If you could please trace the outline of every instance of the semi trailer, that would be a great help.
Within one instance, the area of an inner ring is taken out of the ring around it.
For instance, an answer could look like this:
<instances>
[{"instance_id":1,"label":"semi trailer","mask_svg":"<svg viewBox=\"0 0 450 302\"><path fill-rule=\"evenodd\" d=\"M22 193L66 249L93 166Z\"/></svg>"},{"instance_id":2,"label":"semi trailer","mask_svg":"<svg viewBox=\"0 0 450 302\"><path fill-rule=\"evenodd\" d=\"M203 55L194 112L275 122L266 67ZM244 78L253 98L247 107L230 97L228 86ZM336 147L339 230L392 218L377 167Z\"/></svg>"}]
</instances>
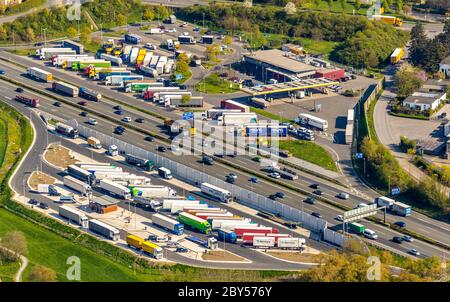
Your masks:
<instances>
[{"instance_id":1,"label":"semi trailer","mask_svg":"<svg viewBox=\"0 0 450 302\"><path fill-rule=\"evenodd\" d=\"M40 107L40 100L36 98L29 98L21 95L17 95L15 98L15 100L26 105L31 107L36 108Z\"/></svg>"},{"instance_id":2,"label":"semi trailer","mask_svg":"<svg viewBox=\"0 0 450 302\"><path fill-rule=\"evenodd\" d=\"M152 223L169 231L177 235L182 235L183 233L184 228L183 224L175 220L163 215L159 214L153 214L151 220L152 218Z\"/></svg>"},{"instance_id":3,"label":"semi trailer","mask_svg":"<svg viewBox=\"0 0 450 302\"><path fill-rule=\"evenodd\" d=\"M92 192L92 189L90 185L82 181L71 176L64 176L63 178L63 182L65 186L74 190L80 193L85 196L86 196Z\"/></svg>"},{"instance_id":4,"label":"semi trailer","mask_svg":"<svg viewBox=\"0 0 450 302\"><path fill-rule=\"evenodd\" d=\"M99 92L87 88L81 87L79 89L79 96L93 101L98 102L101 100L102 96Z\"/></svg>"},{"instance_id":5,"label":"semi trailer","mask_svg":"<svg viewBox=\"0 0 450 302\"><path fill-rule=\"evenodd\" d=\"M194 229L206 234L210 232L211 228L209 223L205 220L197 217L193 215L186 213L183 212L178 215L178 220L186 226L192 229Z\"/></svg>"},{"instance_id":6,"label":"semi trailer","mask_svg":"<svg viewBox=\"0 0 450 302\"><path fill-rule=\"evenodd\" d=\"M89 185L93 185L95 182L95 175L91 174L90 172L79 167L75 165L69 165L67 169L68 174L73 177L81 180L89 184Z\"/></svg>"},{"instance_id":7,"label":"semi trailer","mask_svg":"<svg viewBox=\"0 0 450 302\"><path fill-rule=\"evenodd\" d=\"M35 67L29 67L27 70L27 75L34 79L46 82L49 82L53 80L52 74L48 72Z\"/></svg>"},{"instance_id":8,"label":"semi trailer","mask_svg":"<svg viewBox=\"0 0 450 302\"><path fill-rule=\"evenodd\" d=\"M201 184L201 189L202 193L203 193L219 200L223 202L228 203L232 201L232 196L230 192L224 189L215 186L205 182Z\"/></svg>"},{"instance_id":9,"label":"semi trailer","mask_svg":"<svg viewBox=\"0 0 450 302\"><path fill-rule=\"evenodd\" d=\"M154 167L154 162L151 161L141 157L135 156L131 154L125 154L125 161L129 164L140 167L146 170L147 171L152 171Z\"/></svg>"},{"instance_id":10,"label":"semi trailer","mask_svg":"<svg viewBox=\"0 0 450 302\"><path fill-rule=\"evenodd\" d=\"M61 92L69 96L73 97L77 97L79 93L79 89L76 87L66 83L58 81L52 83L52 88L54 91Z\"/></svg>"},{"instance_id":11,"label":"semi trailer","mask_svg":"<svg viewBox=\"0 0 450 302\"><path fill-rule=\"evenodd\" d=\"M127 200L131 199L131 195L130 190L126 187L122 185L113 182L113 181L106 179L101 179L99 183L99 187L110 194L119 198Z\"/></svg>"},{"instance_id":12,"label":"semi trailer","mask_svg":"<svg viewBox=\"0 0 450 302\"><path fill-rule=\"evenodd\" d=\"M56 132L64 135L70 138L74 139L78 138L79 134L78 129L74 129L74 128L65 124L58 122L57 124L56 122L55 128Z\"/></svg>"},{"instance_id":13,"label":"semi trailer","mask_svg":"<svg viewBox=\"0 0 450 302\"><path fill-rule=\"evenodd\" d=\"M85 214L78 210L68 206L64 205L60 206L59 205L58 211L60 216L69 220L69 222L74 222L79 225L83 228L88 228L88 218Z\"/></svg>"},{"instance_id":14,"label":"semi trailer","mask_svg":"<svg viewBox=\"0 0 450 302\"><path fill-rule=\"evenodd\" d=\"M107 224L102 222L95 219L91 219L88 224L89 230L90 230L95 233L99 234L109 239L114 241L118 241L120 237L120 233L119 230Z\"/></svg>"}]
</instances>

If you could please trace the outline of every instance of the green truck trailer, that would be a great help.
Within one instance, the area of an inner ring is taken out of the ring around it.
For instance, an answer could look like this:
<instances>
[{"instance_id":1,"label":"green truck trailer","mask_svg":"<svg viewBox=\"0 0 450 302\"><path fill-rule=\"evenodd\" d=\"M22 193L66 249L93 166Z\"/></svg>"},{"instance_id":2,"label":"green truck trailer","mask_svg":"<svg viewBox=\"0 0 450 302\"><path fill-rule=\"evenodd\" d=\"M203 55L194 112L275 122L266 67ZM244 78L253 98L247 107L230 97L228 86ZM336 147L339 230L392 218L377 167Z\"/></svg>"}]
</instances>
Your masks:
<instances>
[{"instance_id":1,"label":"green truck trailer","mask_svg":"<svg viewBox=\"0 0 450 302\"><path fill-rule=\"evenodd\" d=\"M353 222L355 223L349 223L347 224L348 230L358 234L362 234L365 230L365 226L361 224L357 223Z\"/></svg>"},{"instance_id":2,"label":"green truck trailer","mask_svg":"<svg viewBox=\"0 0 450 302\"><path fill-rule=\"evenodd\" d=\"M76 62L72 64L72 70L76 71L79 70L83 70L86 68L90 66L99 67L111 67L111 63L110 61L98 62L93 61L91 62Z\"/></svg>"},{"instance_id":3,"label":"green truck trailer","mask_svg":"<svg viewBox=\"0 0 450 302\"><path fill-rule=\"evenodd\" d=\"M208 221L200 218L191 214L183 212L179 214L178 218L179 222L183 223L184 225L197 230L203 233L207 234L211 231L211 227Z\"/></svg>"}]
</instances>

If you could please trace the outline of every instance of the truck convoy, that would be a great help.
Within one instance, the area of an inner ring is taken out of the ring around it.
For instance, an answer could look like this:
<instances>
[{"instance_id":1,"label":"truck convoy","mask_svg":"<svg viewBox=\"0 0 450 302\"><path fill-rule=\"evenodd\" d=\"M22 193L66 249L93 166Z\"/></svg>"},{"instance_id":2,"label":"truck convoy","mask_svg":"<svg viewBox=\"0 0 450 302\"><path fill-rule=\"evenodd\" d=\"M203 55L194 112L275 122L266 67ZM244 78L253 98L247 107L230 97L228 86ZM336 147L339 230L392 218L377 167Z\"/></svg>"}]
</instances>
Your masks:
<instances>
[{"instance_id":1,"label":"truck convoy","mask_svg":"<svg viewBox=\"0 0 450 302\"><path fill-rule=\"evenodd\" d=\"M72 127L62 123L58 122L55 127L56 132L64 135L70 138L74 139L78 138L79 134L78 130Z\"/></svg>"},{"instance_id":2,"label":"truck convoy","mask_svg":"<svg viewBox=\"0 0 450 302\"><path fill-rule=\"evenodd\" d=\"M82 87L80 87L79 90L79 96L96 102L99 102L102 97L102 96L100 93L90 89Z\"/></svg>"},{"instance_id":3,"label":"truck convoy","mask_svg":"<svg viewBox=\"0 0 450 302\"><path fill-rule=\"evenodd\" d=\"M226 203L232 202L233 199L231 193L228 191L215 186L205 182L201 184L201 189L202 193L203 193L219 200Z\"/></svg>"},{"instance_id":4,"label":"truck convoy","mask_svg":"<svg viewBox=\"0 0 450 302\"><path fill-rule=\"evenodd\" d=\"M62 82L58 81L52 83L52 88L54 91L61 92L69 96L73 97L77 97L79 93L79 89L76 87L69 84Z\"/></svg>"},{"instance_id":5,"label":"truck convoy","mask_svg":"<svg viewBox=\"0 0 450 302\"><path fill-rule=\"evenodd\" d=\"M296 122L302 125L305 125L316 128L322 131L326 131L328 128L328 123L327 121L311 115L307 114L301 113L297 119L296 118Z\"/></svg>"},{"instance_id":6,"label":"truck convoy","mask_svg":"<svg viewBox=\"0 0 450 302\"><path fill-rule=\"evenodd\" d=\"M207 220L202 219L190 214L183 212L178 215L178 220L186 226L192 229L194 229L206 234L210 233L211 227Z\"/></svg>"},{"instance_id":7,"label":"truck convoy","mask_svg":"<svg viewBox=\"0 0 450 302\"><path fill-rule=\"evenodd\" d=\"M163 215L159 214L153 214L152 217L152 223L169 231L177 235L182 235L183 233L184 228L183 224L175 220Z\"/></svg>"},{"instance_id":8,"label":"truck convoy","mask_svg":"<svg viewBox=\"0 0 450 302\"><path fill-rule=\"evenodd\" d=\"M147 171L152 171L154 167L154 162L151 161L140 157L129 154L125 154L125 161L129 164L140 167L146 170Z\"/></svg>"},{"instance_id":9,"label":"truck convoy","mask_svg":"<svg viewBox=\"0 0 450 302\"><path fill-rule=\"evenodd\" d=\"M19 102L31 107L36 108L40 107L40 100L36 98L29 98L24 96L18 95L15 98L16 101L20 101Z\"/></svg>"},{"instance_id":10,"label":"truck convoy","mask_svg":"<svg viewBox=\"0 0 450 302\"><path fill-rule=\"evenodd\" d=\"M63 178L63 182L65 186L74 190L80 193L82 194L80 195L86 196L91 193L92 189L91 186L84 182L80 180L70 176L64 176Z\"/></svg>"},{"instance_id":11,"label":"truck convoy","mask_svg":"<svg viewBox=\"0 0 450 302\"><path fill-rule=\"evenodd\" d=\"M69 220L69 222L74 222L79 225L83 228L88 228L88 218L85 214L78 210L68 206L64 205L60 206L59 205L58 211L60 216Z\"/></svg>"},{"instance_id":12,"label":"truck convoy","mask_svg":"<svg viewBox=\"0 0 450 302\"><path fill-rule=\"evenodd\" d=\"M127 244L129 247L133 247L138 250L141 250L150 255L156 259L161 259L163 256L163 252L162 248L152 242L146 241L142 238L134 235L128 235L126 239Z\"/></svg>"},{"instance_id":13,"label":"truck convoy","mask_svg":"<svg viewBox=\"0 0 450 302\"><path fill-rule=\"evenodd\" d=\"M89 230L90 230L95 233L99 234L109 239L114 241L118 241L120 238L120 234L119 230L107 224L102 222L95 219L91 219L88 224Z\"/></svg>"},{"instance_id":14,"label":"truck convoy","mask_svg":"<svg viewBox=\"0 0 450 302\"><path fill-rule=\"evenodd\" d=\"M27 75L34 79L46 82L48 82L52 81L52 74L50 73L35 67L31 67L27 69Z\"/></svg>"},{"instance_id":15,"label":"truck convoy","mask_svg":"<svg viewBox=\"0 0 450 302\"><path fill-rule=\"evenodd\" d=\"M380 197L375 198L375 203L376 203L378 207L386 207L387 210L391 212L400 216L410 216L412 212L412 207L403 203L399 202L384 196L380 196Z\"/></svg>"},{"instance_id":16,"label":"truck convoy","mask_svg":"<svg viewBox=\"0 0 450 302\"><path fill-rule=\"evenodd\" d=\"M116 183L110 180L106 179L102 179L99 183L99 187L110 194L119 198L127 200L131 199L131 195L130 190L126 187L122 185Z\"/></svg>"}]
</instances>

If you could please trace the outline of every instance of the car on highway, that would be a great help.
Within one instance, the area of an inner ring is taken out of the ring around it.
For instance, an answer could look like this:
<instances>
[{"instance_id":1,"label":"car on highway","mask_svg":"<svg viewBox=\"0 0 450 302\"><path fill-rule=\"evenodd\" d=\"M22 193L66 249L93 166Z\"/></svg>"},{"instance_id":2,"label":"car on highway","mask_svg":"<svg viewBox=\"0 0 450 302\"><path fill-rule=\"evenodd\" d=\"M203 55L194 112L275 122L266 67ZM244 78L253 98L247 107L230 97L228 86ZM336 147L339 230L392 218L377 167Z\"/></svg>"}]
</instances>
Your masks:
<instances>
[{"instance_id":1,"label":"car on highway","mask_svg":"<svg viewBox=\"0 0 450 302\"><path fill-rule=\"evenodd\" d=\"M226 178L226 182L231 183L229 184L234 184L235 183L235 179L227 175Z\"/></svg>"},{"instance_id":2,"label":"car on highway","mask_svg":"<svg viewBox=\"0 0 450 302\"><path fill-rule=\"evenodd\" d=\"M42 209L46 210L50 208L49 207L48 204L41 202L40 202L38 206Z\"/></svg>"},{"instance_id":3,"label":"car on highway","mask_svg":"<svg viewBox=\"0 0 450 302\"><path fill-rule=\"evenodd\" d=\"M127 117L129 116L122 118L123 123L124 122L128 122L126 123L131 122L131 117Z\"/></svg>"},{"instance_id":4,"label":"car on highway","mask_svg":"<svg viewBox=\"0 0 450 302\"><path fill-rule=\"evenodd\" d=\"M320 187L320 185L316 183L314 183L310 185L310 188L317 189L321 188Z\"/></svg>"},{"instance_id":5,"label":"car on highway","mask_svg":"<svg viewBox=\"0 0 450 302\"><path fill-rule=\"evenodd\" d=\"M269 195L269 199L274 200L278 199L276 198L278 197L274 194L270 194L272 195Z\"/></svg>"},{"instance_id":6,"label":"car on highway","mask_svg":"<svg viewBox=\"0 0 450 302\"><path fill-rule=\"evenodd\" d=\"M307 197L304 201L306 203L314 205L316 202L315 198L311 197Z\"/></svg>"},{"instance_id":7,"label":"car on highway","mask_svg":"<svg viewBox=\"0 0 450 302\"><path fill-rule=\"evenodd\" d=\"M89 114L85 111L84 111L80 112L81 117L82 116L85 117Z\"/></svg>"},{"instance_id":8,"label":"car on highway","mask_svg":"<svg viewBox=\"0 0 450 302\"><path fill-rule=\"evenodd\" d=\"M114 130L114 133L121 135L122 134L125 132L125 128L121 126L117 126Z\"/></svg>"},{"instance_id":9,"label":"car on highway","mask_svg":"<svg viewBox=\"0 0 450 302\"><path fill-rule=\"evenodd\" d=\"M403 242L403 238L398 236L394 236L392 239L392 241L400 244Z\"/></svg>"},{"instance_id":10,"label":"car on highway","mask_svg":"<svg viewBox=\"0 0 450 302\"><path fill-rule=\"evenodd\" d=\"M394 223L395 225L399 227L404 228L406 227L406 223L402 221L398 221Z\"/></svg>"},{"instance_id":11,"label":"car on highway","mask_svg":"<svg viewBox=\"0 0 450 302\"><path fill-rule=\"evenodd\" d=\"M311 215L317 218L322 218L322 215L320 213L316 212L312 212Z\"/></svg>"},{"instance_id":12,"label":"car on highway","mask_svg":"<svg viewBox=\"0 0 450 302\"><path fill-rule=\"evenodd\" d=\"M255 157L253 157L252 160L256 162L261 162L261 157L257 156Z\"/></svg>"},{"instance_id":13,"label":"car on highway","mask_svg":"<svg viewBox=\"0 0 450 302\"><path fill-rule=\"evenodd\" d=\"M59 102L54 102L53 105L57 107L60 107L61 105L61 103Z\"/></svg>"},{"instance_id":14,"label":"car on highway","mask_svg":"<svg viewBox=\"0 0 450 302\"><path fill-rule=\"evenodd\" d=\"M378 239L378 235L372 230L368 229L365 229L363 233L363 236L369 239L375 240Z\"/></svg>"},{"instance_id":15,"label":"car on highway","mask_svg":"<svg viewBox=\"0 0 450 302\"><path fill-rule=\"evenodd\" d=\"M408 242L412 242L414 241L414 237L413 239L412 237L408 235L404 235L402 238L404 241Z\"/></svg>"},{"instance_id":16,"label":"car on highway","mask_svg":"<svg viewBox=\"0 0 450 302\"><path fill-rule=\"evenodd\" d=\"M181 27L185 27L188 25L186 24L188 23L184 22L179 26Z\"/></svg>"},{"instance_id":17,"label":"car on highway","mask_svg":"<svg viewBox=\"0 0 450 302\"><path fill-rule=\"evenodd\" d=\"M118 105L117 105L113 107L113 109L118 110L122 110L122 107Z\"/></svg>"},{"instance_id":18,"label":"car on highway","mask_svg":"<svg viewBox=\"0 0 450 302\"><path fill-rule=\"evenodd\" d=\"M342 215L338 215L334 218L337 220L341 222L343 222L344 221L344 217Z\"/></svg>"},{"instance_id":19,"label":"car on highway","mask_svg":"<svg viewBox=\"0 0 450 302\"><path fill-rule=\"evenodd\" d=\"M144 119L142 118L137 118L135 121L139 123L144 123Z\"/></svg>"},{"instance_id":20,"label":"car on highway","mask_svg":"<svg viewBox=\"0 0 450 302\"><path fill-rule=\"evenodd\" d=\"M237 175L233 173L230 173L226 176L229 177L235 180L237 179Z\"/></svg>"},{"instance_id":21,"label":"car on highway","mask_svg":"<svg viewBox=\"0 0 450 302\"><path fill-rule=\"evenodd\" d=\"M203 155L202 158L202 163L210 165L212 165L214 161L212 157L205 155Z\"/></svg>"},{"instance_id":22,"label":"car on highway","mask_svg":"<svg viewBox=\"0 0 450 302\"><path fill-rule=\"evenodd\" d=\"M147 136L146 135L145 140L149 142L153 142L154 140L155 139L151 136Z\"/></svg>"},{"instance_id":23,"label":"car on highway","mask_svg":"<svg viewBox=\"0 0 450 302\"><path fill-rule=\"evenodd\" d=\"M151 234L151 236L150 234L147 238L148 241L156 241L156 240L158 236L156 235Z\"/></svg>"},{"instance_id":24,"label":"car on highway","mask_svg":"<svg viewBox=\"0 0 450 302\"><path fill-rule=\"evenodd\" d=\"M145 43L144 46L144 48L146 48L150 50L155 50L155 46L153 44L149 43Z\"/></svg>"},{"instance_id":25,"label":"car on highway","mask_svg":"<svg viewBox=\"0 0 450 302\"><path fill-rule=\"evenodd\" d=\"M16 89L16 93L17 92L21 93L25 91L24 90L22 87L17 87Z\"/></svg>"},{"instance_id":26,"label":"car on highway","mask_svg":"<svg viewBox=\"0 0 450 302\"><path fill-rule=\"evenodd\" d=\"M89 118L87 122L88 124L93 125L97 125L97 123L98 123L96 119L93 118Z\"/></svg>"},{"instance_id":27,"label":"car on highway","mask_svg":"<svg viewBox=\"0 0 450 302\"><path fill-rule=\"evenodd\" d=\"M122 115L125 113L123 111L119 110L118 110L114 112L118 115Z\"/></svg>"},{"instance_id":28,"label":"car on highway","mask_svg":"<svg viewBox=\"0 0 450 302\"><path fill-rule=\"evenodd\" d=\"M177 32L176 28L169 28L171 29L167 29L166 32L171 33L176 33Z\"/></svg>"},{"instance_id":29,"label":"car on highway","mask_svg":"<svg viewBox=\"0 0 450 302\"><path fill-rule=\"evenodd\" d=\"M160 152L166 152L166 147L162 146L158 146L157 151Z\"/></svg>"},{"instance_id":30,"label":"car on highway","mask_svg":"<svg viewBox=\"0 0 450 302\"><path fill-rule=\"evenodd\" d=\"M281 175L277 172L273 172L268 175L271 177L277 179L281 178Z\"/></svg>"},{"instance_id":31,"label":"car on highway","mask_svg":"<svg viewBox=\"0 0 450 302\"><path fill-rule=\"evenodd\" d=\"M361 208L369 206L368 205L364 203L360 203L355 207L357 208Z\"/></svg>"},{"instance_id":32,"label":"car on highway","mask_svg":"<svg viewBox=\"0 0 450 302\"><path fill-rule=\"evenodd\" d=\"M189 32L183 32L184 37L185 36L189 36Z\"/></svg>"},{"instance_id":33,"label":"car on highway","mask_svg":"<svg viewBox=\"0 0 450 302\"><path fill-rule=\"evenodd\" d=\"M420 256L421 255L419 251L416 249L412 249L408 252L411 254L415 256Z\"/></svg>"},{"instance_id":34,"label":"car on highway","mask_svg":"<svg viewBox=\"0 0 450 302\"><path fill-rule=\"evenodd\" d=\"M252 183L258 183L259 179L258 181L258 178L254 177L251 177L250 180Z\"/></svg>"},{"instance_id":35,"label":"car on highway","mask_svg":"<svg viewBox=\"0 0 450 302\"><path fill-rule=\"evenodd\" d=\"M85 101L81 101L77 103L82 106L87 106L87 102Z\"/></svg>"},{"instance_id":36,"label":"car on highway","mask_svg":"<svg viewBox=\"0 0 450 302\"><path fill-rule=\"evenodd\" d=\"M199 32L200 31L200 27L196 27L192 30L195 32Z\"/></svg>"},{"instance_id":37,"label":"car on highway","mask_svg":"<svg viewBox=\"0 0 450 302\"><path fill-rule=\"evenodd\" d=\"M313 193L317 195L322 196L323 195L323 191L319 190L314 190Z\"/></svg>"},{"instance_id":38,"label":"car on highway","mask_svg":"<svg viewBox=\"0 0 450 302\"><path fill-rule=\"evenodd\" d=\"M349 199L349 194L344 192L340 192L337 196L338 198L346 200L347 199Z\"/></svg>"},{"instance_id":39,"label":"car on highway","mask_svg":"<svg viewBox=\"0 0 450 302\"><path fill-rule=\"evenodd\" d=\"M35 199L29 199L28 203L32 205L37 205L39 202Z\"/></svg>"},{"instance_id":40,"label":"car on highway","mask_svg":"<svg viewBox=\"0 0 450 302\"><path fill-rule=\"evenodd\" d=\"M277 192L276 191L275 196L279 198L284 198L285 196L286 195L282 192Z\"/></svg>"},{"instance_id":41,"label":"car on highway","mask_svg":"<svg viewBox=\"0 0 450 302\"><path fill-rule=\"evenodd\" d=\"M0 74L5 74L5 71L4 70L0 70Z\"/></svg>"},{"instance_id":42,"label":"car on highway","mask_svg":"<svg viewBox=\"0 0 450 302\"><path fill-rule=\"evenodd\" d=\"M183 247L177 247L176 250L177 253L187 253L189 250L187 248Z\"/></svg>"}]
</instances>

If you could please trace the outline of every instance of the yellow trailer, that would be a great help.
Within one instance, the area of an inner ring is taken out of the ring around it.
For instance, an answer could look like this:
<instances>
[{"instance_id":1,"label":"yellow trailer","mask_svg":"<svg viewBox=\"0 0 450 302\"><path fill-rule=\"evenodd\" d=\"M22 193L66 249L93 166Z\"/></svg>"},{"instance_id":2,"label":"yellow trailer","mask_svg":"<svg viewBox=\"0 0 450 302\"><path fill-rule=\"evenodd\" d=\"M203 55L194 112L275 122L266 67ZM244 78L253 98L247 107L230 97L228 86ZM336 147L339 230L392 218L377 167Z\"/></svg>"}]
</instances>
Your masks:
<instances>
[{"instance_id":1,"label":"yellow trailer","mask_svg":"<svg viewBox=\"0 0 450 302\"><path fill-rule=\"evenodd\" d=\"M157 245L153 243L148 241L144 241L142 244L142 250L157 259L161 259L163 256L163 252L162 248Z\"/></svg>"},{"instance_id":2,"label":"yellow trailer","mask_svg":"<svg viewBox=\"0 0 450 302\"><path fill-rule=\"evenodd\" d=\"M404 55L404 49L402 48L396 48L392 54L391 54L390 58L390 62L391 64L395 64L399 62Z\"/></svg>"},{"instance_id":3,"label":"yellow trailer","mask_svg":"<svg viewBox=\"0 0 450 302\"><path fill-rule=\"evenodd\" d=\"M378 15L374 15L373 14L372 19L384 22L384 23L389 24L395 26L401 26L403 22L401 18L399 18L392 16Z\"/></svg>"},{"instance_id":4,"label":"yellow trailer","mask_svg":"<svg viewBox=\"0 0 450 302\"><path fill-rule=\"evenodd\" d=\"M126 238L126 240L127 244L130 248L131 246L137 249L141 249L142 248L142 244L144 241L144 239L138 236L132 235L128 235Z\"/></svg>"},{"instance_id":5,"label":"yellow trailer","mask_svg":"<svg viewBox=\"0 0 450 302\"><path fill-rule=\"evenodd\" d=\"M144 59L147 52L148 51L144 48L140 48L136 61L136 65L141 65Z\"/></svg>"}]
</instances>

